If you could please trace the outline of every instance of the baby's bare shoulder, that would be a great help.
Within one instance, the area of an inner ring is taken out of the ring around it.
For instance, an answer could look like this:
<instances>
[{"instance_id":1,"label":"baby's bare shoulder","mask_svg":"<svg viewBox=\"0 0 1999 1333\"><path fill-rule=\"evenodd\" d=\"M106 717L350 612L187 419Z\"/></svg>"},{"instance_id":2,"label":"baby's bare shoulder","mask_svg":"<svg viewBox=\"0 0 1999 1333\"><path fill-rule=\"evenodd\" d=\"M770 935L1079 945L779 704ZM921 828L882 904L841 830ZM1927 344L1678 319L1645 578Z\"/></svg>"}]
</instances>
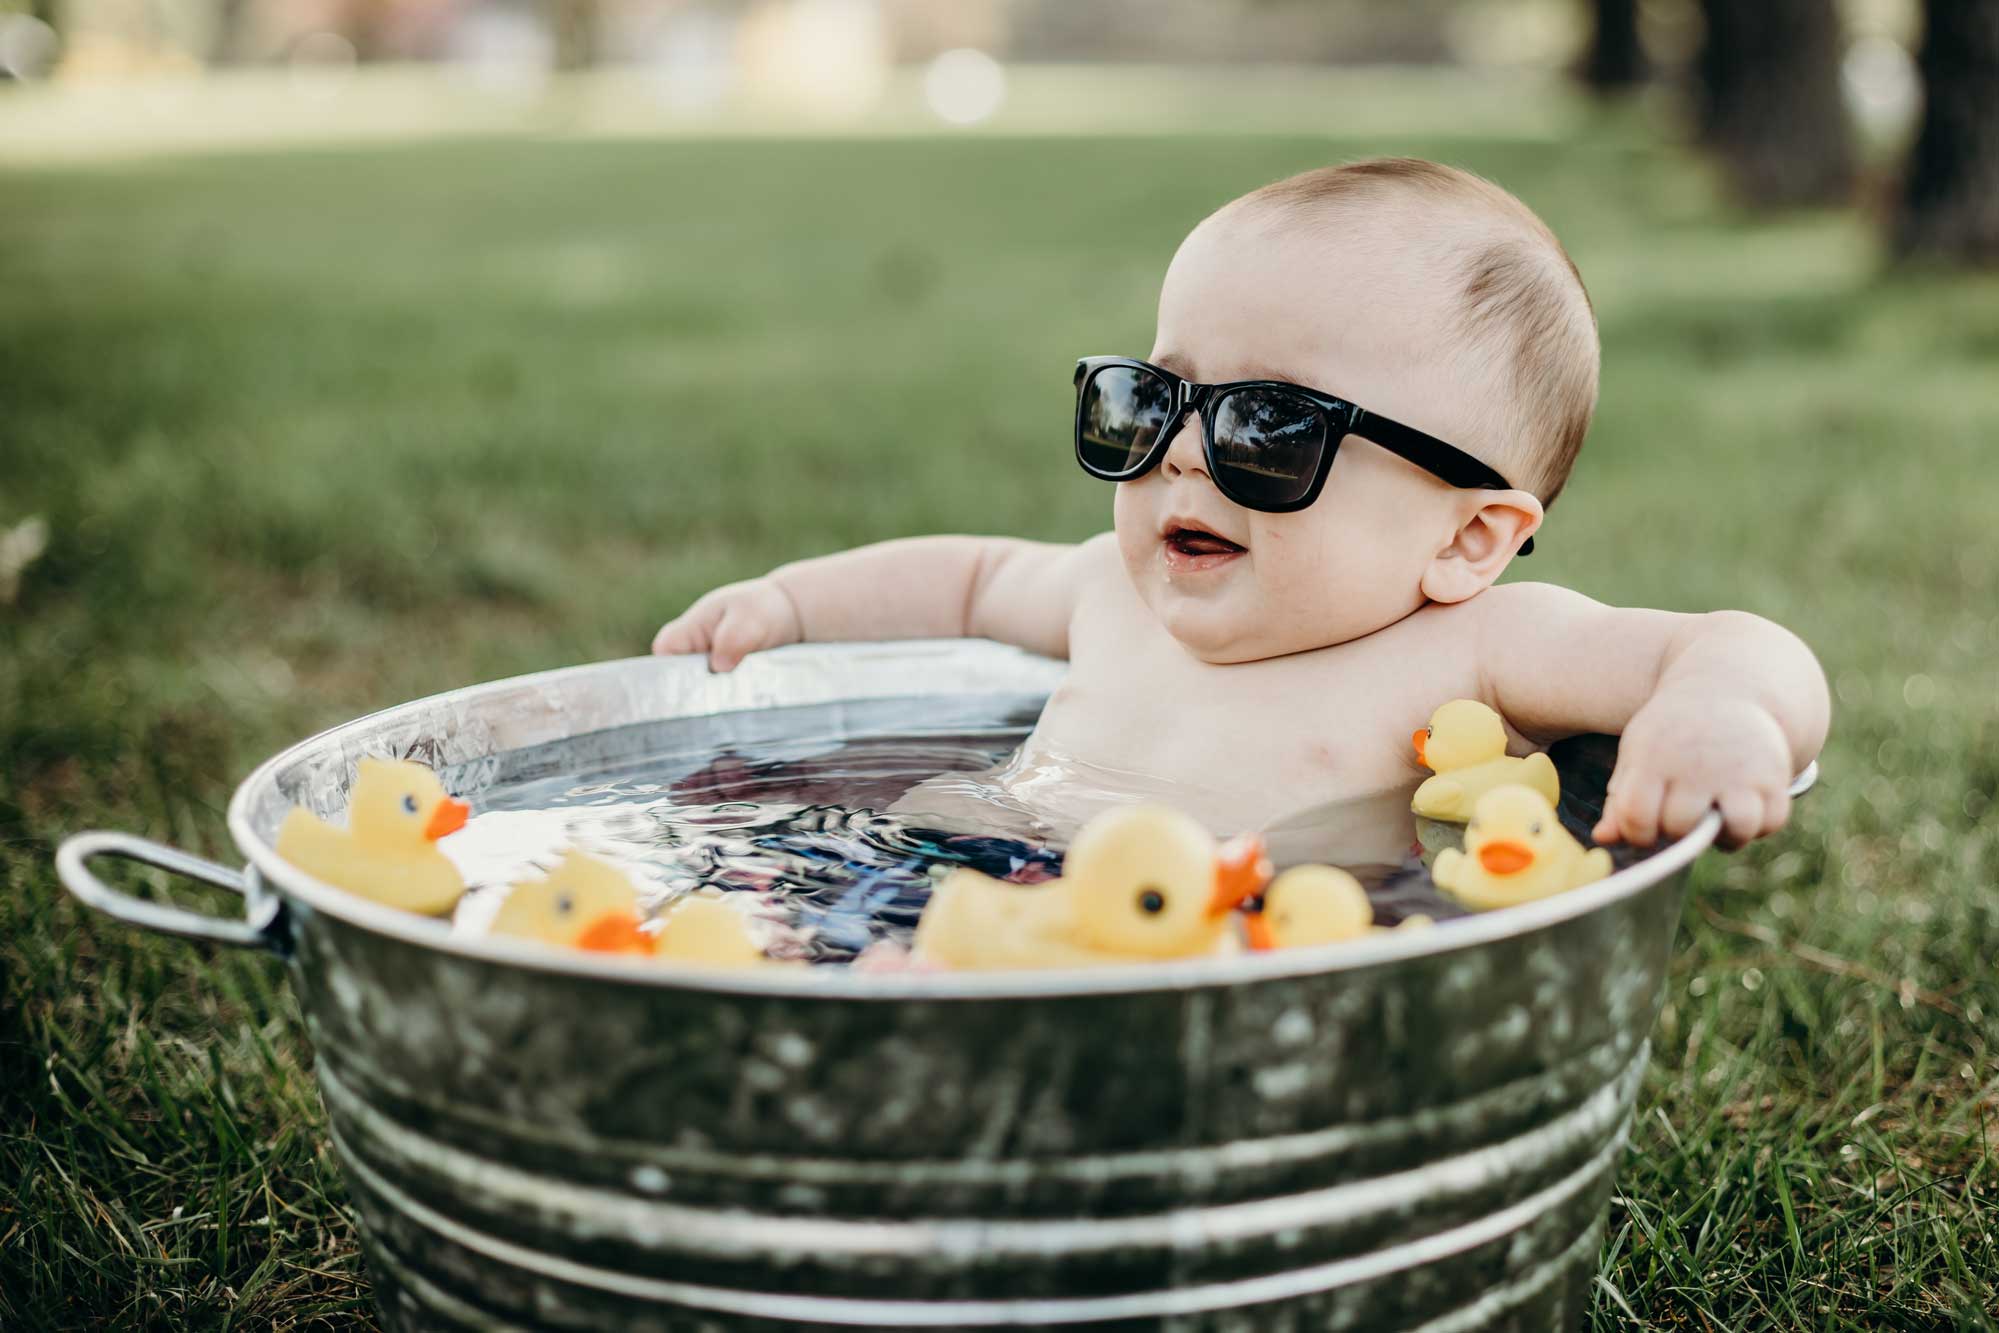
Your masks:
<instances>
[{"instance_id":1,"label":"baby's bare shoulder","mask_svg":"<svg viewBox=\"0 0 1999 1333\"><path fill-rule=\"evenodd\" d=\"M1079 637L1092 642L1119 642L1129 638L1132 621L1149 614L1125 573L1114 533L1104 533L1090 538L1072 548L1063 570L1072 607L1072 663L1075 659L1074 641Z\"/></svg>"},{"instance_id":2,"label":"baby's bare shoulder","mask_svg":"<svg viewBox=\"0 0 1999 1333\"><path fill-rule=\"evenodd\" d=\"M1559 585L1537 582L1519 582L1493 586L1462 603L1430 609L1444 613L1454 632L1465 635L1482 661L1520 646L1535 643L1604 608L1586 596Z\"/></svg>"},{"instance_id":3,"label":"baby's bare shoulder","mask_svg":"<svg viewBox=\"0 0 1999 1333\"><path fill-rule=\"evenodd\" d=\"M1475 650L1487 608L1483 604L1501 590L1489 589L1466 601L1454 603L1429 603L1403 619L1359 641L1380 652L1399 657L1415 652L1434 652L1460 646L1468 653Z\"/></svg>"},{"instance_id":4,"label":"baby's bare shoulder","mask_svg":"<svg viewBox=\"0 0 1999 1333\"><path fill-rule=\"evenodd\" d=\"M1077 552L1079 561L1092 572L1121 571L1122 564L1115 531L1106 531L1086 539L1078 545Z\"/></svg>"},{"instance_id":5,"label":"baby's bare shoulder","mask_svg":"<svg viewBox=\"0 0 1999 1333\"><path fill-rule=\"evenodd\" d=\"M1459 606L1482 615L1546 615L1570 612L1576 609L1600 605L1584 595L1562 586L1543 582L1516 582L1492 586Z\"/></svg>"},{"instance_id":6,"label":"baby's bare shoulder","mask_svg":"<svg viewBox=\"0 0 1999 1333\"><path fill-rule=\"evenodd\" d=\"M1074 581L1079 600L1093 594L1130 592L1115 534L1108 531L1089 538L1075 546L1068 565L1068 572ZM1137 600L1134 592L1131 600Z\"/></svg>"},{"instance_id":7,"label":"baby's bare shoulder","mask_svg":"<svg viewBox=\"0 0 1999 1333\"><path fill-rule=\"evenodd\" d=\"M1514 583L1492 587L1463 605L1475 617L1482 657L1521 657L1534 662L1550 651L1571 658L1584 646L1613 652L1621 645L1640 653L1650 651L1650 643L1688 618L1682 614L1639 607L1623 607L1601 603L1575 590L1548 583Z\"/></svg>"}]
</instances>

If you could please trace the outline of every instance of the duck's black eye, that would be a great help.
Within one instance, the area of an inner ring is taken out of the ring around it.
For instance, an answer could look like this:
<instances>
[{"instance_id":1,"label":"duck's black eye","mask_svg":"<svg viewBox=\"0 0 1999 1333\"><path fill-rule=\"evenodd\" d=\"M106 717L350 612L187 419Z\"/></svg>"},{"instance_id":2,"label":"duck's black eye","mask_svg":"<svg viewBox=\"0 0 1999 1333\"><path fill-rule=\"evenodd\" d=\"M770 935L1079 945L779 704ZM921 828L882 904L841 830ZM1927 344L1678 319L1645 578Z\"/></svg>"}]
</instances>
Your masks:
<instances>
[{"instance_id":1,"label":"duck's black eye","mask_svg":"<svg viewBox=\"0 0 1999 1333\"><path fill-rule=\"evenodd\" d=\"M1138 896L1138 904L1142 911L1148 914L1158 914L1164 910L1166 903L1164 895L1158 889L1147 888Z\"/></svg>"},{"instance_id":2,"label":"duck's black eye","mask_svg":"<svg viewBox=\"0 0 1999 1333\"><path fill-rule=\"evenodd\" d=\"M555 907L558 913L566 915L573 910L573 899L568 893L559 893L555 900Z\"/></svg>"},{"instance_id":3,"label":"duck's black eye","mask_svg":"<svg viewBox=\"0 0 1999 1333\"><path fill-rule=\"evenodd\" d=\"M1542 825L1540 821L1535 821L1530 823L1529 830L1531 836L1539 836L1542 832Z\"/></svg>"},{"instance_id":4,"label":"duck's black eye","mask_svg":"<svg viewBox=\"0 0 1999 1333\"><path fill-rule=\"evenodd\" d=\"M414 795L410 794L406 794L402 799L402 806L406 812L413 815L417 813L418 809L418 802Z\"/></svg>"}]
</instances>

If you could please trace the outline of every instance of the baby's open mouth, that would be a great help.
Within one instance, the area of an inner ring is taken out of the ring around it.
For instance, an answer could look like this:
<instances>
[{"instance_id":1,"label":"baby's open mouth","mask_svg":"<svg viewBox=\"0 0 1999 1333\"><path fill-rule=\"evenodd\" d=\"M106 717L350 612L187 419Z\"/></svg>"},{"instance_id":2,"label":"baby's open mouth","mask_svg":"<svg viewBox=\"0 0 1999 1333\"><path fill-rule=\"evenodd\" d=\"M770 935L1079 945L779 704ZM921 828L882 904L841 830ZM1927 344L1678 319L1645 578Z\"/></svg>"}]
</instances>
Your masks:
<instances>
[{"instance_id":1,"label":"baby's open mouth","mask_svg":"<svg viewBox=\"0 0 1999 1333\"><path fill-rule=\"evenodd\" d=\"M1245 547L1201 526L1196 521L1170 518L1162 526L1163 559L1167 571L1175 577L1192 577L1231 566L1246 551Z\"/></svg>"},{"instance_id":2,"label":"baby's open mouth","mask_svg":"<svg viewBox=\"0 0 1999 1333\"><path fill-rule=\"evenodd\" d=\"M1175 526L1165 533L1164 539L1168 547L1179 554L1191 557L1200 556L1238 554L1246 548L1214 533L1192 526Z\"/></svg>"}]
</instances>

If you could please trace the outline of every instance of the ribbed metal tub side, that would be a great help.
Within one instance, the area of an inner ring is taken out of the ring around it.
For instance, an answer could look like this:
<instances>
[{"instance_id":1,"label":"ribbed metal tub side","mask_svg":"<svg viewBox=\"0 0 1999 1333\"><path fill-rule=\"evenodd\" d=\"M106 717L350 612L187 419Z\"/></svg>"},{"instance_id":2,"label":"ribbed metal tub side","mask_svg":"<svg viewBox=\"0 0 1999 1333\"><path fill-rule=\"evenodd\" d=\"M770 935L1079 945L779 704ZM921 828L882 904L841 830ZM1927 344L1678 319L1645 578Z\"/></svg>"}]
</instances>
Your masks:
<instances>
[{"instance_id":1,"label":"ribbed metal tub side","mask_svg":"<svg viewBox=\"0 0 1999 1333\"><path fill-rule=\"evenodd\" d=\"M1511 1291L1523 1312L1566 1303L1593 1269L1595 1230L1644 1062L1679 894L1665 882L1598 912L1481 946L1370 967L1158 992L926 1000L692 992L513 969L423 949L322 918L299 932L297 967L336 1141L368 1223L376 1263L408 1308L555 1327L1423 1327L1483 1310Z\"/></svg>"}]
</instances>

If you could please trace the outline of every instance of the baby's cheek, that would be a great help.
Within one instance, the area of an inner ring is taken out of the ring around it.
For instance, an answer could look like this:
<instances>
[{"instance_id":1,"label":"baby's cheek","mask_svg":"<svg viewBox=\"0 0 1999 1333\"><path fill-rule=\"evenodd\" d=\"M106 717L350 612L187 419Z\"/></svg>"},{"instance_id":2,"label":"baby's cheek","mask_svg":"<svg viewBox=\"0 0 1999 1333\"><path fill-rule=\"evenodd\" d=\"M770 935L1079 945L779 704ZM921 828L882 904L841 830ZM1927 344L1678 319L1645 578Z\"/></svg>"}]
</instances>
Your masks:
<instances>
[{"instance_id":1,"label":"baby's cheek","mask_svg":"<svg viewBox=\"0 0 1999 1333\"><path fill-rule=\"evenodd\" d=\"M1300 526L1272 531L1256 548L1259 585L1271 610L1284 613L1307 614L1321 611L1337 601L1343 565L1335 544L1327 539L1327 533Z\"/></svg>"},{"instance_id":2,"label":"baby's cheek","mask_svg":"<svg viewBox=\"0 0 1999 1333\"><path fill-rule=\"evenodd\" d=\"M1367 550L1365 544L1341 541L1305 542L1290 542L1260 573L1263 598L1273 625L1282 626L1287 639L1279 651L1290 652L1351 641L1393 624L1421 604L1418 580L1382 552Z\"/></svg>"},{"instance_id":3,"label":"baby's cheek","mask_svg":"<svg viewBox=\"0 0 1999 1333\"><path fill-rule=\"evenodd\" d=\"M1136 579L1152 553L1156 523L1149 522L1145 511L1147 507L1143 498L1126 494L1132 489L1129 484L1119 484L1113 510L1114 530L1121 558L1128 572Z\"/></svg>"},{"instance_id":4,"label":"baby's cheek","mask_svg":"<svg viewBox=\"0 0 1999 1333\"><path fill-rule=\"evenodd\" d=\"M1149 549L1158 536L1159 509L1155 477L1149 476L1137 482L1118 483L1114 488L1113 525L1121 550L1129 561L1140 547Z\"/></svg>"}]
</instances>

